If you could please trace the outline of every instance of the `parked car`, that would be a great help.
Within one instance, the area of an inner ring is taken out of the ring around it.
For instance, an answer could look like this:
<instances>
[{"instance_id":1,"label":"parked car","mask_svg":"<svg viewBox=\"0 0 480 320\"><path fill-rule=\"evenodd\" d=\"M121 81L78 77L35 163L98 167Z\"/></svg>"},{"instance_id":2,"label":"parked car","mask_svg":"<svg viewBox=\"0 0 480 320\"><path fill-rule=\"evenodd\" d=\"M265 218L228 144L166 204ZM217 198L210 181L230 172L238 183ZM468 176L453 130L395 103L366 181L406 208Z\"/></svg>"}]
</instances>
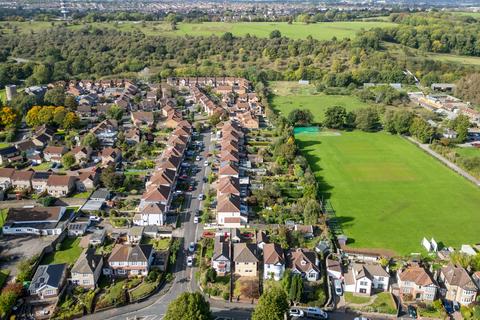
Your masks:
<instances>
[{"instance_id":1,"label":"parked car","mask_svg":"<svg viewBox=\"0 0 480 320\"><path fill-rule=\"evenodd\" d=\"M90 218L89 219L90 221L99 222L101 221L101 217L95 216L96 215L92 215L88 217Z\"/></svg>"},{"instance_id":2,"label":"parked car","mask_svg":"<svg viewBox=\"0 0 480 320\"><path fill-rule=\"evenodd\" d=\"M416 308L412 305L408 305L407 310L408 316L413 319L417 319L417 312Z\"/></svg>"},{"instance_id":3,"label":"parked car","mask_svg":"<svg viewBox=\"0 0 480 320\"><path fill-rule=\"evenodd\" d=\"M195 224L199 223L199 217L195 216L194 218L194 222Z\"/></svg>"},{"instance_id":4,"label":"parked car","mask_svg":"<svg viewBox=\"0 0 480 320\"><path fill-rule=\"evenodd\" d=\"M198 161L202 160L201 159L201 157L200 156L196 156L195 160Z\"/></svg>"},{"instance_id":5,"label":"parked car","mask_svg":"<svg viewBox=\"0 0 480 320\"><path fill-rule=\"evenodd\" d=\"M294 317L303 317L304 315L304 314L303 310L302 310L298 308L290 308L289 312L289 316Z\"/></svg>"},{"instance_id":6,"label":"parked car","mask_svg":"<svg viewBox=\"0 0 480 320\"><path fill-rule=\"evenodd\" d=\"M335 279L334 282L334 286L336 295L341 296L343 295L343 289L341 280L337 279Z\"/></svg>"},{"instance_id":7,"label":"parked car","mask_svg":"<svg viewBox=\"0 0 480 320\"><path fill-rule=\"evenodd\" d=\"M190 242L188 249L189 252L193 253L195 250L195 244L194 242Z\"/></svg>"},{"instance_id":8,"label":"parked car","mask_svg":"<svg viewBox=\"0 0 480 320\"><path fill-rule=\"evenodd\" d=\"M188 267L192 267L193 265L193 258L192 256L188 256L187 259L187 265Z\"/></svg>"},{"instance_id":9,"label":"parked car","mask_svg":"<svg viewBox=\"0 0 480 320\"><path fill-rule=\"evenodd\" d=\"M324 311L319 308L311 307L309 307L303 310L307 317L317 319L328 319L328 314Z\"/></svg>"},{"instance_id":10,"label":"parked car","mask_svg":"<svg viewBox=\"0 0 480 320\"><path fill-rule=\"evenodd\" d=\"M357 317L353 319L355 320L369 320L371 319L361 316L363 317Z\"/></svg>"},{"instance_id":11,"label":"parked car","mask_svg":"<svg viewBox=\"0 0 480 320\"><path fill-rule=\"evenodd\" d=\"M208 160L205 160L204 162L204 166L207 167L208 165Z\"/></svg>"},{"instance_id":12,"label":"parked car","mask_svg":"<svg viewBox=\"0 0 480 320\"><path fill-rule=\"evenodd\" d=\"M444 308L447 313L447 314L451 314L454 313L454 309L453 304L451 301L445 299L445 300L442 301Z\"/></svg>"},{"instance_id":13,"label":"parked car","mask_svg":"<svg viewBox=\"0 0 480 320\"><path fill-rule=\"evenodd\" d=\"M196 210L195 211L194 216L197 217L201 216L200 215L200 211L198 209Z\"/></svg>"},{"instance_id":14,"label":"parked car","mask_svg":"<svg viewBox=\"0 0 480 320\"><path fill-rule=\"evenodd\" d=\"M203 194L199 194L198 196L198 200L201 201L203 200L204 196Z\"/></svg>"}]
</instances>

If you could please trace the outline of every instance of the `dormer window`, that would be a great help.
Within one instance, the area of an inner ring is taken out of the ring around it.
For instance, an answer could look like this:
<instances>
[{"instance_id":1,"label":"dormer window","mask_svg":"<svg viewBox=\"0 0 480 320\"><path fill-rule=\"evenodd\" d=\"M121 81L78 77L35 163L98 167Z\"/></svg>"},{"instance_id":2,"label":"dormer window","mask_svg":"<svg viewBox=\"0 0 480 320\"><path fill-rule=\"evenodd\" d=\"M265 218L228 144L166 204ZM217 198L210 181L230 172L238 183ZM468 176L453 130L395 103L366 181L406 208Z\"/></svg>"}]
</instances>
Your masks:
<instances>
[{"instance_id":1,"label":"dormer window","mask_svg":"<svg viewBox=\"0 0 480 320\"><path fill-rule=\"evenodd\" d=\"M304 260L302 260L301 263L301 265L305 265L308 263Z\"/></svg>"}]
</instances>

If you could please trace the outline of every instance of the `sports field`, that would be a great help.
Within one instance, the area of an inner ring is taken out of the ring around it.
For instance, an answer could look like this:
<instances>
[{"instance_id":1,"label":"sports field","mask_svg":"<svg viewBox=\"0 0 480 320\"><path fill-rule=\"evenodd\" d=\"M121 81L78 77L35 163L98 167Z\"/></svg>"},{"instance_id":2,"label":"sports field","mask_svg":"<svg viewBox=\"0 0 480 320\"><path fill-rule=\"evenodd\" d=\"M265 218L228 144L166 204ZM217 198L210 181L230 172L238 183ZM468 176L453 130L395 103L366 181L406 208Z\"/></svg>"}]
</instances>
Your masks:
<instances>
[{"instance_id":1,"label":"sports field","mask_svg":"<svg viewBox=\"0 0 480 320\"><path fill-rule=\"evenodd\" d=\"M79 23L67 26L72 29L79 29L87 25L91 25L101 28L113 28L123 31L140 31L147 35L154 35L181 36L185 35L198 36L221 35L226 32L230 32L236 36L243 36L247 34L254 35L258 37L268 37L272 30L278 30L285 36L295 39L306 39L310 34L313 38L321 40L331 40L334 36L339 39L348 38L352 38L362 29L393 26L394 24L390 22L376 21L356 21L352 22L329 22L310 24L297 23L289 24L285 22L272 23L266 22L240 22L236 23L220 22L188 23L179 23L176 30L171 30L170 25L162 22L119 22L89 23L90 24ZM17 28L19 32L25 33L33 31L38 32L43 31L52 27L52 22L1 22L0 26L8 24ZM11 33L12 29L5 29L5 33ZM60 25L62 22L55 22L54 25Z\"/></svg>"},{"instance_id":2,"label":"sports field","mask_svg":"<svg viewBox=\"0 0 480 320\"><path fill-rule=\"evenodd\" d=\"M299 145L316 174L323 193L331 202L343 227L343 232L353 241L349 244L354 247L391 249L402 255L423 250L420 244L423 237L433 237L446 245L457 247L465 243L478 243L480 219L480 189L447 168L401 137L382 133L356 132L342 132L340 136L331 136L312 133L304 133L295 135Z\"/></svg>"},{"instance_id":3,"label":"sports field","mask_svg":"<svg viewBox=\"0 0 480 320\"><path fill-rule=\"evenodd\" d=\"M295 109L308 109L313 113L315 122L321 122L324 118L325 111L330 107L335 105L345 107L347 111L350 111L361 108L368 107L369 105L359 100L357 97L348 95L326 95L322 93L316 93L315 87L312 85L300 85L296 82L281 81L277 82L272 82L270 86L274 95L272 101L272 105L277 111L281 112L284 116L288 116L291 111Z\"/></svg>"}]
</instances>

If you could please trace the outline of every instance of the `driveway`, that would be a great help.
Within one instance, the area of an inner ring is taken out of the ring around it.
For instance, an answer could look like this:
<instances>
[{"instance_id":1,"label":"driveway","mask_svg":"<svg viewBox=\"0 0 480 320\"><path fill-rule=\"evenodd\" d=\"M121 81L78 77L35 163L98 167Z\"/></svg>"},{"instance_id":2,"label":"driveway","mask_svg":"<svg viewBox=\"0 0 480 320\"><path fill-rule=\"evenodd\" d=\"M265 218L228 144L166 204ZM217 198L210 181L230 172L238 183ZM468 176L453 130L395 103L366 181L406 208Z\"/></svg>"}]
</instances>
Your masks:
<instances>
[{"instance_id":1,"label":"driveway","mask_svg":"<svg viewBox=\"0 0 480 320\"><path fill-rule=\"evenodd\" d=\"M18 273L17 265L21 260L30 258L41 253L44 248L49 245L55 240L57 236L29 236L2 236L0 239L0 269L10 269L10 276L16 276Z\"/></svg>"}]
</instances>

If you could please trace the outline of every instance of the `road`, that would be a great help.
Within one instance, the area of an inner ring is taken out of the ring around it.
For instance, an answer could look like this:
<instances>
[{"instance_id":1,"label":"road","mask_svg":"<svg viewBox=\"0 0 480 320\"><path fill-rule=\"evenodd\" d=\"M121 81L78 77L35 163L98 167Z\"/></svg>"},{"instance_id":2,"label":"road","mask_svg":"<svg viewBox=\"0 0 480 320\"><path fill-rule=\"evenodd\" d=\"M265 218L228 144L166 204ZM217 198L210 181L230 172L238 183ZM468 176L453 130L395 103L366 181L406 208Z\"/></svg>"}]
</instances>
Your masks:
<instances>
[{"instance_id":1,"label":"road","mask_svg":"<svg viewBox=\"0 0 480 320\"><path fill-rule=\"evenodd\" d=\"M202 203L198 199L199 193L206 194L207 187L203 180L204 177L208 176L210 168L204 166L205 154L212 150L211 141L211 133L208 131L201 134L202 140L205 146L200 161L196 161L195 164L199 169L193 178L197 183L196 188L191 192L185 194L186 207L188 208L182 215L182 226L180 234L183 235L182 250L180 250L177 256L177 260L173 270L174 280L167 292L159 297L155 296L143 303L127 305L122 307L94 314L88 317L90 319L96 319L100 320L109 319L119 320L132 319L145 319L150 320L161 319L166 312L169 303L184 292L193 292L198 290L196 282L194 278L195 268L187 268L186 261L189 243L198 240L201 234L201 229L200 225L193 222L195 210L201 208ZM248 318L248 314L241 309L237 311L233 310L227 311L222 308L211 307L216 316L223 314L235 314L238 316Z\"/></svg>"}]
</instances>

